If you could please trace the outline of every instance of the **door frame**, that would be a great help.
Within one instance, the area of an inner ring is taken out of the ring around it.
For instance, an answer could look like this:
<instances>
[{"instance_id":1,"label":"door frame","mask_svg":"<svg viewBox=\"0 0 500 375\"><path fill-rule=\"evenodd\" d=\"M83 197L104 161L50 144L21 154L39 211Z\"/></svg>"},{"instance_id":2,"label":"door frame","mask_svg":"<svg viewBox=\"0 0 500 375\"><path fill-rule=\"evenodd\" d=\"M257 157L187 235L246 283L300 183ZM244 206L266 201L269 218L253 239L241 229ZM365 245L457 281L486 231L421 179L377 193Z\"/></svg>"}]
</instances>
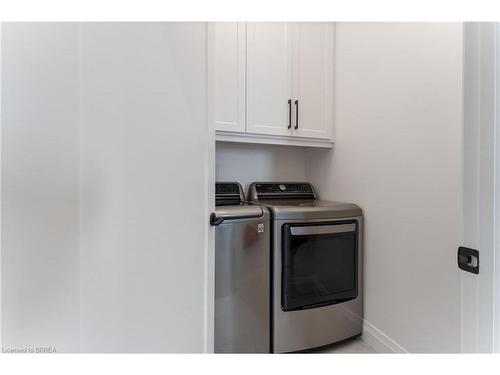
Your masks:
<instances>
[{"instance_id":1,"label":"door frame","mask_svg":"<svg viewBox=\"0 0 500 375\"><path fill-rule=\"evenodd\" d=\"M205 318L204 325L205 329L204 336L204 353L214 353L215 325L215 231L213 227L209 225L209 216L215 209L215 150L216 146L215 135L214 90L214 78L212 72L214 68L214 55L215 31L213 22L206 22L206 51L207 67L206 73L207 79L206 84L207 112L206 135L207 139L206 146L205 178L207 195L206 198L205 211L206 225L207 225L205 242L207 247L204 249L205 267L205 299L204 303L205 309L204 314Z\"/></svg>"},{"instance_id":2,"label":"door frame","mask_svg":"<svg viewBox=\"0 0 500 375\"><path fill-rule=\"evenodd\" d=\"M495 217L495 221L494 260L495 258L494 269L496 271L494 275L494 316L493 333L494 337L493 342L493 352L500 353L500 65L500 23L495 23L495 82L495 108L494 112L495 118L495 152L494 156L495 164L495 177L494 181L495 187L495 203L494 207Z\"/></svg>"},{"instance_id":3,"label":"door frame","mask_svg":"<svg viewBox=\"0 0 500 375\"><path fill-rule=\"evenodd\" d=\"M463 245L480 250L480 271L478 275L460 271L461 313L461 352L488 352L499 351L500 337L500 312L499 308L500 272L494 272L500 265L500 239L496 235L500 228L500 214L497 199L500 195L499 187L500 177L500 136L498 116L499 112L498 99L500 69L497 65L499 51L498 24L489 22L468 22L464 24L463 127Z\"/></svg>"}]
</instances>

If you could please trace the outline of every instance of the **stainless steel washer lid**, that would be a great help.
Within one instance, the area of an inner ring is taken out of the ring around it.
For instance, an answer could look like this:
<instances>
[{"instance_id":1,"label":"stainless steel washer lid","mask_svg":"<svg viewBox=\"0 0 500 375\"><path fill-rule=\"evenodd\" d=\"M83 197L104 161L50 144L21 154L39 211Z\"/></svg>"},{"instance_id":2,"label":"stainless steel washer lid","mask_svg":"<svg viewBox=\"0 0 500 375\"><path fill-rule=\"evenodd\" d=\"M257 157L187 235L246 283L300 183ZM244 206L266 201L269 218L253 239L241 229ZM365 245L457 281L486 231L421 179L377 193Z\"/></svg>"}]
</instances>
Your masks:
<instances>
[{"instance_id":1,"label":"stainless steel washer lid","mask_svg":"<svg viewBox=\"0 0 500 375\"><path fill-rule=\"evenodd\" d=\"M269 211L264 207L257 205L247 205L243 204L240 205L217 206L215 210L215 217L212 225L216 225L220 224L224 222L233 222L246 221L250 219L256 219L269 220ZM215 222L217 219L219 223Z\"/></svg>"},{"instance_id":2,"label":"stainless steel washer lid","mask_svg":"<svg viewBox=\"0 0 500 375\"><path fill-rule=\"evenodd\" d=\"M360 207L354 204L341 202L318 200L308 199L310 200L290 200L278 199L276 200L261 200L257 203L264 205L269 208L272 218L277 220L286 219L321 219L338 218L362 216L362 211Z\"/></svg>"}]
</instances>

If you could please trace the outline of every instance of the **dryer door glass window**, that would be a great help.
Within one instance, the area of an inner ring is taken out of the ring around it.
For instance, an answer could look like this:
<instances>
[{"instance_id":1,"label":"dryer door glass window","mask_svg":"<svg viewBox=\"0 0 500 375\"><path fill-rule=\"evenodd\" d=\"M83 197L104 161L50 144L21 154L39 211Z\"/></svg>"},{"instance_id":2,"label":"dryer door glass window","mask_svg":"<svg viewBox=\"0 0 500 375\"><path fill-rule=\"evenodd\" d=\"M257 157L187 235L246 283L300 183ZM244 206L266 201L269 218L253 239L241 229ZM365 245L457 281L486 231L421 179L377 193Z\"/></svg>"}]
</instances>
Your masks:
<instances>
[{"instance_id":1,"label":"dryer door glass window","mask_svg":"<svg viewBox=\"0 0 500 375\"><path fill-rule=\"evenodd\" d=\"M302 309L328 305L346 301L357 297L358 229L357 221L298 224L284 224L283 229L282 270L282 309L286 311Z\"/></svg>"}]
</instances>

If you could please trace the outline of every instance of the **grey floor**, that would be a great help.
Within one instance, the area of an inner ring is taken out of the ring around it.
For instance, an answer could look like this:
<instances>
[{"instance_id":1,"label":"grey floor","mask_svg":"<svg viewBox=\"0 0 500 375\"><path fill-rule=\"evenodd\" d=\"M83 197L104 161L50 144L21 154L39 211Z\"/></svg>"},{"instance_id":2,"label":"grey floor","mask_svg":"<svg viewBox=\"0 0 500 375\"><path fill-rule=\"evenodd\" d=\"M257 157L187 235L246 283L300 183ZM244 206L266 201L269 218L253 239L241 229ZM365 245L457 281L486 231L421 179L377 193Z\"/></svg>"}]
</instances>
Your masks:
<instances>
[{"instance_id":1,"label":"grey floor","mask_svg":"<svg viewBox=\"0 0 500 375\"><path fill-rule=\"evenodd\" d=\"M365 353L377 353L374 349L363 341L361 337L356 337L356 338L336 344L325 347L311 351L311 353L352 353L356 354Z\"/></svg>"}]
</instances>

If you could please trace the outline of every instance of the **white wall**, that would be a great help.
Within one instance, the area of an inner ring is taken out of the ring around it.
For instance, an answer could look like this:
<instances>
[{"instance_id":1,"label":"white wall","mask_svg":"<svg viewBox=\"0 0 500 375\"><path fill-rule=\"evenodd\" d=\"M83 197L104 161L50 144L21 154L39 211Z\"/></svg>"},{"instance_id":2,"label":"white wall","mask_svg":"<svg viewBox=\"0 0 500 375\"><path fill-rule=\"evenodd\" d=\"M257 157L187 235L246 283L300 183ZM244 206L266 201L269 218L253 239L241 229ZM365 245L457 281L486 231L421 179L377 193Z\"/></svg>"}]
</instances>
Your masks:
<instances>
[{"instance_id":1,"label":"white wall","mask_svg":"<svg viewBox=\"0 0 500 375\"><path fill-rule=\"evenodd\" d=\"M208 159L210 138L207 124L206 23L119 23L67 24L7 24L2 27L2 197L2 274L2 347L53 346L60 352L198 352L210 349L209 315L210 291L206 290L210 257L214 246L209 240L208 210L213 204L213 179L208 169L215 161Z\"/></svg>"},{"instance_id":2,"label":"white wall","mask_svg":"<svg viewBox=\"0 0 500 375\"><path fill-rule=\"evenodd\" d=\"M2 25L2 104L1 223L2 236L1 247L2 267L1 271L2 347L6 349L42 346L53 347L60 352L73 352L79 350L79 151L79 133L78 26L74 24L33 24L13 23Z\"/></svg>"},{"instance_id":3,"label":"white wall","mask_svg":"<svg viewBox=\"0 0 500 375\"><path fill-rule=\"evenodd\" d=\"M82 351L103 352L198 352L204 351L205 257L208 245L205 240L209 217L205 212L207 194L206 167L207 169L206 24L142 23L119 24L107 23L82 25L82 151L81 155L82 179L81 253L82 271Z\"/></svg>"},{"instance_id":4,"label":"white wall","mask_svg":"<svg viewBox=\"0 0 500 375\"><path fill-rule=\"evenodd\" d=\"M456 264L456 252L462 236L462 93L462 24L399 24L341 23L337 25L336 108L335 148L332 153L319 150L308 152L307 172L322 198L356 202L363 208L365 217L365 319L409 352L455 352L460 350L460 304L459 271Z\"/></svg>"},{"instance_id":5,"label":"white wall","mask_svg":"<svg viewBox=\"0 0 500 375\"><path fill-rule=\"evenodd\" d=\"M306 181L306 152L305 148L297 147L290 147L270 145L261 145L228 143L218 142L216 146L216 181L236 181L241 183L246 193L249 183L256 181Z\"/></svg>"}]
</instances>

